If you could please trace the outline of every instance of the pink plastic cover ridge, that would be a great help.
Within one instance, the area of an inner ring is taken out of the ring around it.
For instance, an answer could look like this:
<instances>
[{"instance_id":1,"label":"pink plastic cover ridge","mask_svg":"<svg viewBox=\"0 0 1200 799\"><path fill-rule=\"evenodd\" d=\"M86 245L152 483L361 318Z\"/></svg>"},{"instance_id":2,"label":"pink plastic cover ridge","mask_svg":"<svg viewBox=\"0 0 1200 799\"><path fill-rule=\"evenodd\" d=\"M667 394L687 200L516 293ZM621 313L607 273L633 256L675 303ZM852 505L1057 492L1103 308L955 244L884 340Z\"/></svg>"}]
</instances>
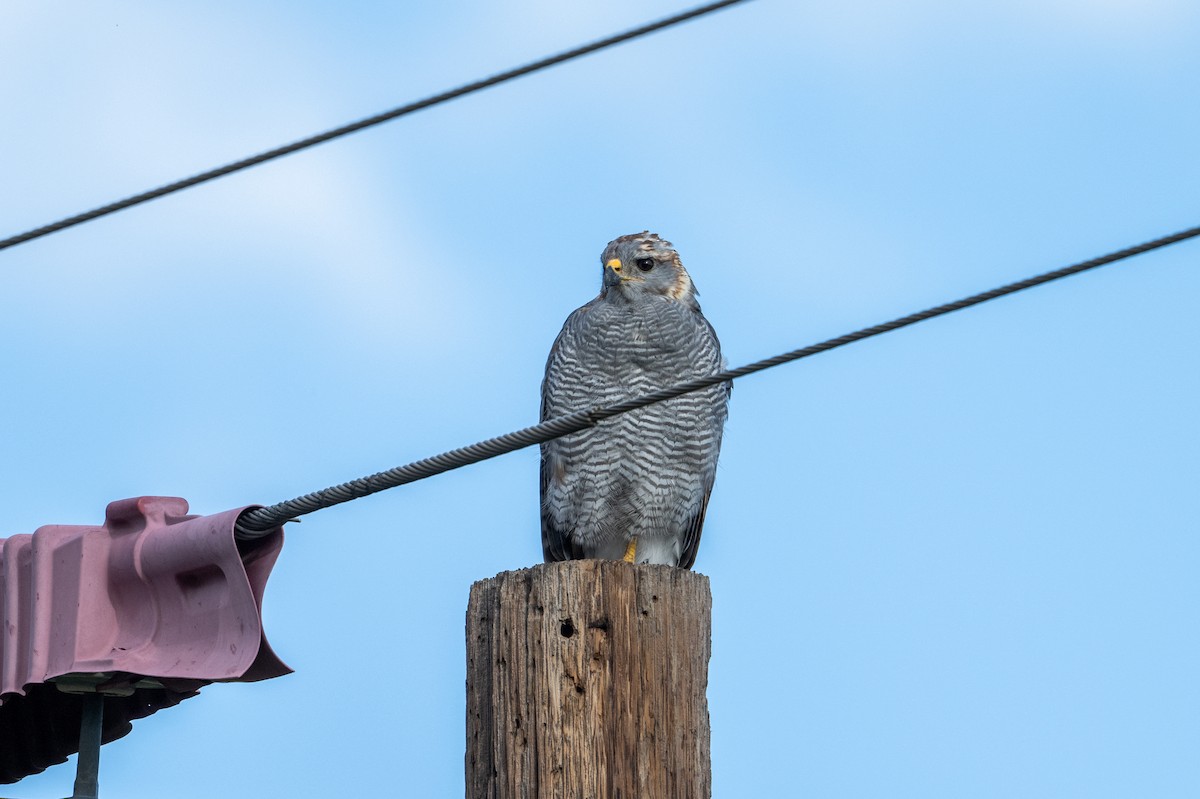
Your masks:
<instances>
[{"instance_id":1,"label":"pink plastic cover ridge","mask_svg":"<svg viewBox=\"0 0 1200 799\"><path fill-rule=\"evenodd\" d=\"M284 542L281 528L249 546L234 541L233 525L244 508L209 516L188 515L188 502L178 497L140 497L110 503L103 526L44 525L32 534L0 539L0 651L0 782L11 781L60 760L79 728L55 724L67 741L47 747L45 755L28 763L4 763L8 742L19 741L27 749L22 720L52 712L68 697L53 697L46 683L100 683L100 691L113 694L112 710L120 712L116 694L139 695L123 718L110 718L110 701L106 699L106 740L127 733L130 721L176 703L210 681L259 681L291 672L269 647L262 630L261 603L267 579Z\"/></svg>"}]
</instances>

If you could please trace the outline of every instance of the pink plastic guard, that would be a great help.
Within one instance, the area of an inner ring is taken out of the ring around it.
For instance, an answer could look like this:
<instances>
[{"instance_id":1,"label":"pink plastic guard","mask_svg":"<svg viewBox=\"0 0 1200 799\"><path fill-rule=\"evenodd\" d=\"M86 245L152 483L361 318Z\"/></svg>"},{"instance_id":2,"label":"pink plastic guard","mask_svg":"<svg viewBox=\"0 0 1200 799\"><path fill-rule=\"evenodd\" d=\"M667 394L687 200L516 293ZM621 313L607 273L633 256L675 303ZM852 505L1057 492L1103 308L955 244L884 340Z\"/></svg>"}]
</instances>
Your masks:
<instances>
[{"instance_id":1,"label":"pink plastic guard","mask_svg":"<svg viewBox=\"0 0 1200 799\"><path fill-rule=\"evenodd\" d=\"M105 742L128 733L131 721L177 703L212 681L257 681L291 672L270 649L262 630L261 603L265 584L283 543L282 528L248 546L236 544L232 527L244 508L204 517L187 515L188 503L180 498L142 497L110 503L103 526L44 526L32 534L0 539L0 732L0 782L12 782L59 762L78 748L79 699L62 691L98 690L105 695Z\"/></svg>"}]
</instances>

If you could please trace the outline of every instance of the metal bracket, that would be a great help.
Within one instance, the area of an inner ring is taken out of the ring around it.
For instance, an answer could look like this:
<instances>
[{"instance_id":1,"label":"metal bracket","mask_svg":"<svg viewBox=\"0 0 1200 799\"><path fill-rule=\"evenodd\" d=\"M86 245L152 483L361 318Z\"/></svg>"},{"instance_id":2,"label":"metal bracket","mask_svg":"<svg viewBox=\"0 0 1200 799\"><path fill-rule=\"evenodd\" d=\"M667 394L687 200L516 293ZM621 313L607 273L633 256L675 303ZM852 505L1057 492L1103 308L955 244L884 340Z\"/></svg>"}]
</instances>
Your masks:
<instances>
[{"instance_id":1,"label":"metal bracket","mask_svg":"<svg viewBox=\"0 0 1200 799\"><path fill-rule=\"evenodd\" d=\"M77 762L77 770L73 795L68 799L98 799L98 781L99 761L103 724L104 695L99 693L88 693L81 696L82 704L79 751Z\"/></svg>"}]
</instances>

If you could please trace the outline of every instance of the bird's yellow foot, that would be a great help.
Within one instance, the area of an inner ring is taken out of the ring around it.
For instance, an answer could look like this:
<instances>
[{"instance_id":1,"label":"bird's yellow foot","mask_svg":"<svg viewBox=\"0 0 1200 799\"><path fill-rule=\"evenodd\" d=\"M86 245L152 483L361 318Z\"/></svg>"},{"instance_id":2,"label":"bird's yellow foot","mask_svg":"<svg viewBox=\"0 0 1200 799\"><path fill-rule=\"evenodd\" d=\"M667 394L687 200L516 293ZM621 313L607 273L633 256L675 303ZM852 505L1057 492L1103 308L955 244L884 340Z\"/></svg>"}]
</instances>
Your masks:
<instances>
[{"instance_id":1,"label":"bird's yellow foot","mask_svg":"<svg viewBox=\"0 0 1200 799\"><path fill-rule=\"evenodd\" d=\"M637 537L632 537L623 558L624 562L630 563L634 563L636 557Z\"/></svg>"}]
</instances>

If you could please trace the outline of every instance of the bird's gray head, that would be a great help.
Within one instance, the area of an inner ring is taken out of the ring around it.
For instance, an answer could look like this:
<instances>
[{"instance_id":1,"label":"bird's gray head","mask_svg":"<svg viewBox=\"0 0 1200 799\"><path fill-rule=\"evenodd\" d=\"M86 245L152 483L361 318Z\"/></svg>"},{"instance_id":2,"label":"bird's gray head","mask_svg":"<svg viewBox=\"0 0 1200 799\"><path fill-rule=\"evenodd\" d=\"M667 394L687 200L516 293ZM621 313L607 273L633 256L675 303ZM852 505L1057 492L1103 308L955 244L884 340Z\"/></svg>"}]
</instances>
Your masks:
<instances>
[{"instance_id":1,"label":"bird's gray head","mask_svg":"<svg viewBox=\"0 0 1200 799\"><path fill-rule=\"evenodd\" d=\"M619 237L608 244L602 254L603 284L600 296L611 299L622 298L634 300L657 295L698 308L694 284L671 243L648 231Z\"/></svg>"}]
</instances>

